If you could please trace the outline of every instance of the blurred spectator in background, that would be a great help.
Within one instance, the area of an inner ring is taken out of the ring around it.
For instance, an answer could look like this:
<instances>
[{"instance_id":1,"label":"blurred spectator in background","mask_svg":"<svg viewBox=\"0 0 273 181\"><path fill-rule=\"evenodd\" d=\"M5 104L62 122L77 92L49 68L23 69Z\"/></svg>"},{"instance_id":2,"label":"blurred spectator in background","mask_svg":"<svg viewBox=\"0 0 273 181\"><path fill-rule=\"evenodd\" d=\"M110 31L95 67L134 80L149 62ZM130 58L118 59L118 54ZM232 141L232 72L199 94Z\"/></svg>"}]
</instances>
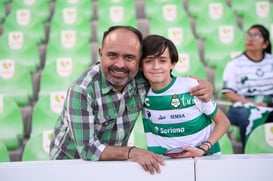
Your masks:
<instances>
[{"instance_id":1,"label":"blurred spectator in background","mask_svg":"<svg viewBox=\"0 0 273 181\"><path fill-rule=\"evenodd\" d=\"M228 100L232 102L233 104L227 112L227 116L230 120L232 125L239 126L241 140L244 148L248 136L255 127L267 121L272 121L272 116L268 116L272 110L273 94L273 57L271 54L270 32L263 26L258 24L250 27L246 33L245 42L246 49L244 53L235 58L227 64L223 76L224 83L222 91Z\"/></svg>"}]
</instances>

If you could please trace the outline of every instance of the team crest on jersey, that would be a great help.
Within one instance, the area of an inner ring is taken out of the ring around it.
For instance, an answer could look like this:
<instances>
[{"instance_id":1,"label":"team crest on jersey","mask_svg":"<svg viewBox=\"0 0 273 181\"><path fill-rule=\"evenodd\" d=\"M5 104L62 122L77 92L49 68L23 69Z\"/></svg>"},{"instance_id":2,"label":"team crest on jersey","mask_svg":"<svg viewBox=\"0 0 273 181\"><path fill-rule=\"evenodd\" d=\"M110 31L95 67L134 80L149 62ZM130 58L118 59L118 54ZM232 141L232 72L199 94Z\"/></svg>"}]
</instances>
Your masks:
<instances>
[{"instance_id":1,"label":"team crest on jersey","mask_svg":"<svg viewBox=\"0 0 273 181\"><path fill-rule=\"evenodd\" d=\"M177 108L181 105L181 103L179 99L177 94L174 94L172 97L171 103L172 107Z\"/></svg>"}]
</instances>

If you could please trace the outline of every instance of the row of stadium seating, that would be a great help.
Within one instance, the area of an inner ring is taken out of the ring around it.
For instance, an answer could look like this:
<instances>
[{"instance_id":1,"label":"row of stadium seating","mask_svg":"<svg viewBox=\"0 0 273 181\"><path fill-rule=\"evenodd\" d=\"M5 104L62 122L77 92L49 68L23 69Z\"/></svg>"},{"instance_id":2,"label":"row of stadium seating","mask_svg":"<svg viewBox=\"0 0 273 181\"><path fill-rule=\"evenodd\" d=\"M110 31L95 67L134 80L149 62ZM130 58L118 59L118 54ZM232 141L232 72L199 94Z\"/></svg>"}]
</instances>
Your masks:
<instances>
[{"instance_id":1,"label":"row of stadium seating","mask_svg":"<svg viewBox=\"0 0 273 181\"><path fill-rule=\"evenodd\" d=\"M102 0L95 1L87 0L23 0L2 0L0 4L0 18L1 22L0 29L0 95L0 107L5 111L0 112L0 139L4 140L8 150L22 150L29 138L42 132L52 129L55 122L61 110L67 87L82 71L97 61L97 49L102 39L103 32L111 25L123 24L131 25L140 29L144 35L151 34L159 34L170 38L176 45L180 53L180 59L172 74L179 76L185 76L192 74L214 82L216 97L220 99L219 93L222 83L222 74L224 66L232 57L237 55L244 50L244 31L253 23L265 23L272 33L273 29L272 2L257 0L251 2L218 0L167 0L134 0L122 0L118 1ZM207 74L212 68L213 76ZM7 120L14 120L6 124ZM10 105L6 106L7 101Z\"/></svg>"}]
</instances>

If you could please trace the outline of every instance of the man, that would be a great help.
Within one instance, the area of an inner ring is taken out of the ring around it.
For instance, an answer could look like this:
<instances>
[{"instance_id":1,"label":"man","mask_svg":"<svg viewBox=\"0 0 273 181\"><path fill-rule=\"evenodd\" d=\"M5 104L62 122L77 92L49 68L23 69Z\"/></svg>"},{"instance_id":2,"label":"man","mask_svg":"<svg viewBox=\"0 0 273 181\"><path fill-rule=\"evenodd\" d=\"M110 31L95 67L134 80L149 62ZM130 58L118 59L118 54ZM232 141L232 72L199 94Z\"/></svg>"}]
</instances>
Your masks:
<instances>
[{"instance_id":1,"label":"man","mask_svg":"<svg viewBox=\"0 0 273 181\"><path fill-rule=\"evenodd\" d=\"M137 29L127 26L115 26L110 28L104 34L102 42L102 46L99 50L100 62L90 68L85 72L72 84L68 90L66 99L62 113L56 124L51 144L50 153L51 159L75 159L80 158L86 160L125 160L130 159L140 164L144 170L154 174L155 171L160 173L160 165L165 165L162 156L137 147L128 147L127 144L129 137L139 113L141 111L149 85L139 72L139 67L142 48L142 35ZM196 87L192 90L192 94L204 100L210 100L212 93L212 87L210 83L200 80L200 85Z\"/></svg>"}]
</instances>

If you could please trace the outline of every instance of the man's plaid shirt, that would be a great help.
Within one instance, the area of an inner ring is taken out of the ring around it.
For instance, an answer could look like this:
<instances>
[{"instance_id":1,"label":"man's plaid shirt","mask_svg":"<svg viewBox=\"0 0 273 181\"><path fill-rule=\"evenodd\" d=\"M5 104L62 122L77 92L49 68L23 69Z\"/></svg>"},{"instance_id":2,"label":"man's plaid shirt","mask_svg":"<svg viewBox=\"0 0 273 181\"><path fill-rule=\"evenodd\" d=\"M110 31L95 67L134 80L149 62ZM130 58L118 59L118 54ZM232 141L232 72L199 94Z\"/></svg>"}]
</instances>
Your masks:
<instances>
[{"instance_id":1,"label":"man's plaid shirt","mask_svg":"<svg viewBox=\"0 0 273 181\"><path fill-rule=\"evenodd\" d=\"M134 126L136 120L144 102L144 99L148 89L148 84L141 75L137 75L124 89L122 93L115 91L111 85L106 81L101 71L100 64L96 64L89 69L77 80L72 85L68 90L63 111L56 123L50 147L50 155L51 159L72 159L81 158L87 160L99 160L100 157L106 145L122 146L126 146L131 132Z\"/></svg>"}]
</instances>

